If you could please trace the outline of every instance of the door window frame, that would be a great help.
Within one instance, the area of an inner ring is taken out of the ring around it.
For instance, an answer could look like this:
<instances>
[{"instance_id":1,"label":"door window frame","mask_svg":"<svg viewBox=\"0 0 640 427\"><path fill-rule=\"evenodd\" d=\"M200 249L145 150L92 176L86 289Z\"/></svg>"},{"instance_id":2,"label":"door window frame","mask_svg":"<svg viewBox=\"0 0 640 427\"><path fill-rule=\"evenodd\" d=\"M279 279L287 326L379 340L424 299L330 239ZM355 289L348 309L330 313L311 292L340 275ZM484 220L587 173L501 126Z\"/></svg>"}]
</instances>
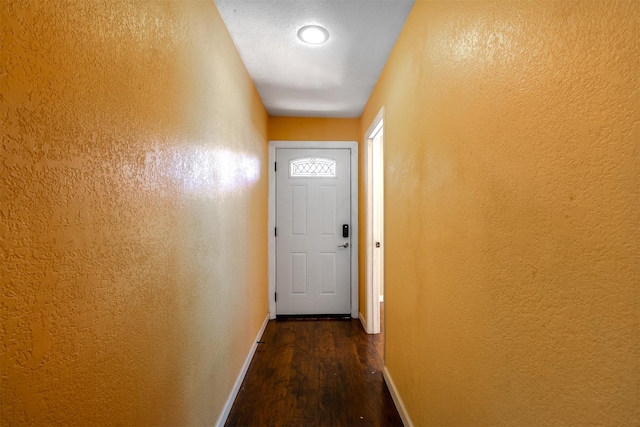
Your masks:
<instances>
[{"instance_id":1,"label":"door window frame","mask_svg":"<svg viewBox=\"0 0 640 427\"><path fill-rule=\"evenodd\" d=\"M268 295L269 315L270 319L276 319L276 304L275 300L276 284L276 239L275 234L276 198L276 175L274 165L276 161L276 149L350 149L350 169L351 175L350 179L351 195L351 265L351 317L357 319L359 307L358 294L358 253L359 249L358 226L358 141L269 141L268 150L268 263ZM281 165L278 167L287 167L290 165Z\"/></svg>"}]
</instances>

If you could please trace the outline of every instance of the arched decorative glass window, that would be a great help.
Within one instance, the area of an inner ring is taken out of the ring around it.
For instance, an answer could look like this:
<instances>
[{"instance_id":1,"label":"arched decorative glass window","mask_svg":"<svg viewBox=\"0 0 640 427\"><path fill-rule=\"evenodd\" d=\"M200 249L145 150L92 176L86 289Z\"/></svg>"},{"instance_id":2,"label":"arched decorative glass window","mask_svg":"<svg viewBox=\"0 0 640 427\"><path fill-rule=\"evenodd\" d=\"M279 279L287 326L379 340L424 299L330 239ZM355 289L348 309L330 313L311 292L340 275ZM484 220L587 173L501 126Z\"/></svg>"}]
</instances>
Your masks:
<instances>
[{"instance_id":1,"label":"arched decorative glass window","mask_svg":"<svg viewBox=\"0 0 640 427\"><path fill-rule=\"evenodd\" d=\"M302 158L298 159L290 160L290 177L314 177L329 178L336 177L336 161L331 159L321 158Z\"/></svg>"}]
</instances>

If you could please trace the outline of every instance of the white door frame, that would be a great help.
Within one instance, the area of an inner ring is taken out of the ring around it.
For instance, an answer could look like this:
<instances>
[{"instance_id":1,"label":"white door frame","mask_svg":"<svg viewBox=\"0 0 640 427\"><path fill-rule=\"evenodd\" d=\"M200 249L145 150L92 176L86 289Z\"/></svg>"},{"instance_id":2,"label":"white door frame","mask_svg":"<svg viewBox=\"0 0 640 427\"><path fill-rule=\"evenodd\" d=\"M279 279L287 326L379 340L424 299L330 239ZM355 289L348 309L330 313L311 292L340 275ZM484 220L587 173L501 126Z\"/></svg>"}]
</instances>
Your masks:
<instances>
[{"instance_id":1,"label":"white door frame","mask_svg":"<svg viewBox=\"0 0 640 427\"><path fill-rule=\"evenodd\" d=\"M268 295L270 319L276 319L276 304L275 300L276 284L276 239L275 235L276 187L274 164L276 160L276 149L280 148L311 149L350 149L351 189L351 291L351 318L358 318L358 223L358 141L269 141L268 154L268 230Z\"/></svg>"},{"instance_id":2,"label":"white door frame","mask_svg":"<svg viewBox=\"0 0 640 427\"><path fill-rule=\"evenodd\" d=\"M367 315L363 326L368 334L377 334L381 332L380 323L380 288L378 283L373 280L373 251L375 250L373 236L373 185L372 176L373 162L372 158L373 152L373 143L372 138L378 131L384 122L384 107L382 107L370 125L364 136L364 160L365 178L364 180L366 228L366 269L365 273L366 281L366 299ZM383 246L380 250L385 251Z\"/></svg>"}]
</instances>

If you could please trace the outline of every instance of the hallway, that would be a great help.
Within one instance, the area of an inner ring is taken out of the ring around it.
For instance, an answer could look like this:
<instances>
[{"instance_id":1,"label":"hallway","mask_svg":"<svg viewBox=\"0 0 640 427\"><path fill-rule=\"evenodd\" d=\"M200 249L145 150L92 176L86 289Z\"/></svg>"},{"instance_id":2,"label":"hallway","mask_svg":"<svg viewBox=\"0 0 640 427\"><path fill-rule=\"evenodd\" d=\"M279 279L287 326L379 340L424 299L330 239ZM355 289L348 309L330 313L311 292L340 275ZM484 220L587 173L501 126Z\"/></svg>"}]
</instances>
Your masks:
<instances>
[{"instance_id":1,"label":"hallway","mask_svg":"<svg viewBox=\"0 0 640 427\"><path fill-rule=\"evenodd\" d=\"M367 335L358 320L315 319L311 320L278 320L269 322L252 362L227 421L226 426L345 426L368 425L401 426L402 422L383 379L382 368L382 335Z\"/></svg>"},{"instance_id":2,"label":"hallway","mask_svg":"<svg viewBox=\"0 0 640 427\"><path fill-rule=\"evenodd\" d=\"M352 317L369 318L373 299L367 288L366 189L367 131L382 111L384 126L384 376L406 426L640 426L640 1L416 1L371 92L353 115L338 115L324 93L290 81L269 90L301 94L291 99L316 106L311 116L269 111L214 1L123 0L114 2L6 0L0 10L0 322L0 426L177 426L359 424L391 425L398 420L383 382L376 341L367 342L357 321L268 321L275 314L276 272L270 265L275 227L269 177L277 171L269 158L270 142L351 143L358 147L356 198L359 209L350 244L358 262L350 268L357 281ZM338 93L350 93L341 67L317 73L315 56L307 55L303 83L326 82ZM354 50L330 27L332 38L312 52L329 52L339 44L347 59L363 59L369 52ZM256 346L258 350L233 414L227 418ZM349 2L312 0L292 4L337 6ZM295 41L306 14L284 36ZM283 69L281 56L256 53ZM357 23L376 28L357 15L344 16ZM241 1L246 6L275 2ZM275 20L262 19L267 32Z\"/></svg>"}]
</instances>

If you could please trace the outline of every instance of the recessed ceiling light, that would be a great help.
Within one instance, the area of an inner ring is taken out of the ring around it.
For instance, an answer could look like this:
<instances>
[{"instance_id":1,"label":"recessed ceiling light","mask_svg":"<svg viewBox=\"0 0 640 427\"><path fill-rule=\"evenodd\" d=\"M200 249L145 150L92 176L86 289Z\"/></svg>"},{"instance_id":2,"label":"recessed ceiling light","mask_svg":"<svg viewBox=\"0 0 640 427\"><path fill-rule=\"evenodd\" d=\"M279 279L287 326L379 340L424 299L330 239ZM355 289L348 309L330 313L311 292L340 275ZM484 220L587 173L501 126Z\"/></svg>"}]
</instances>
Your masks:
<instances>
[{"instance_id":1,"label":"recessed ceiling light","mask_svg":"<svg viewBox=\"0 0 640 427\"><path fill-rule=\"evenodd\" d=\"M298 37L304 42L310 44L320 44L325 42L329 37L329 33L325 28L315 25L308 25L301 28L298 32Z\"/></svg>"}]
</instances>

